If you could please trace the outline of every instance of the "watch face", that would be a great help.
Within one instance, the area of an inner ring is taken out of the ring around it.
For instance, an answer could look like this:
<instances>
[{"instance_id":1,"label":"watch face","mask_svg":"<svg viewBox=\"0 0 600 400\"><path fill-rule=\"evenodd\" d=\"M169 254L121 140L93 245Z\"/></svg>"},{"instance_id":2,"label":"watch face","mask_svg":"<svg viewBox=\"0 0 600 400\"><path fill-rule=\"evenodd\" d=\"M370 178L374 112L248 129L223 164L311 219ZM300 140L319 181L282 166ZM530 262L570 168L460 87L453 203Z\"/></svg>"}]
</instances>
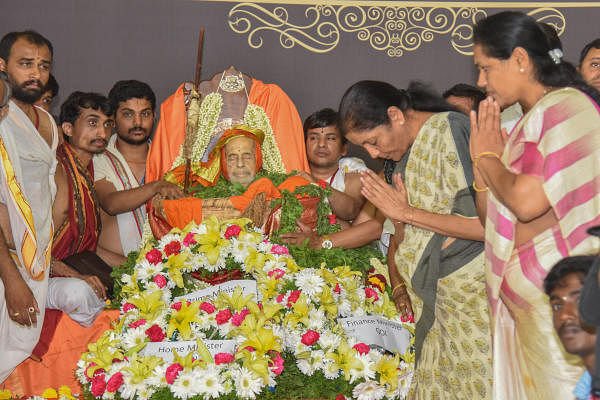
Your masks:
<instances>
[{"instance_id":1,"label":"watch face","mask_svg":"<svg viewBox=\"0 0 600 400\"><path fill-rule=\"evenodd\" d=\"M322 248L327 249L331 249L333 246L333 244L331 240L327 239L322 242Z\"/></svg>"}]
</instances>

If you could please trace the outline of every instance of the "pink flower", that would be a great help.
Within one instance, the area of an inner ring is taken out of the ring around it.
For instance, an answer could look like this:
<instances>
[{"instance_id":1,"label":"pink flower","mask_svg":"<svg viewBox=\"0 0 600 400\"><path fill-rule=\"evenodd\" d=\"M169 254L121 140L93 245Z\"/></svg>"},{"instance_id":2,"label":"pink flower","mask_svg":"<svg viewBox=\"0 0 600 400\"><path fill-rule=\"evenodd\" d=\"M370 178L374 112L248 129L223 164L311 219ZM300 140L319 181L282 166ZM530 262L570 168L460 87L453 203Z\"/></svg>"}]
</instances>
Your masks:
<instances>
[{"instance_id":1,"label":"pink flower","mask_svg":"<svg viewBox=\"0 0 600 400\"><path fill-rule=\"evenodd\" d=\"M285 271L281 269L277 268L274 269L268 272L268 276L271 277L274 275L275 275L275 279L280 279L285 273Z\"/></svg>"},{"instance_id":2,"label":"pink flower","mask_svg":"<svg viewBox=\"0 0 600 400\"><path fill-rule=\"evenodd\" d=\"M281 255L285 255L289 254L289 250L285 246L277 244L274 244L271 249L271 252L274 254Z\"/></svg>"},{"instance_id":3,"label":"pink flower","mask_svg":"<svg viewBox=\"0 0 600 400\"><path fill-rule=\"evenodd\" d=\"M174 241L172 241L166 245L164 251L168 258L168 256L175 255L179 253L181 249L181 243L178 241L172 240Z\"/></svg>"},{"instance_id":4,"label":"pink flower","mask_svg":"<svg viewBox=\"0 0 600 400\"><path fill-rule=\"evenodd\" d=\"M241 228L240 226L236 225L230 225L226 230L224 234L224 237L229 240L230 239L233 237L235 237L237 238L242 229Z\"/></svg>"},{"instance_id":5,"label":"pink flower","mask_svg":"<svg viewBox=\"0 0 600 400\"><path fill-rule=\"evenodd\" d=\"M163 256L161 252L157 249L153 249L146 253L145 257L150 263L155 264L162 262Z\"/></svg>"},{"instance_id":6,"label":"pink flower","mask_svg":"<svg viewBox=\"0 0 600 400\"><path fill-rule=\"evenodd\" d=\"M305 333L302 336L301 342L307 346L310 346L317 342L320 336L321 335L317 332L313 330L310 330Z\"/></svg>"},{"instance_id":7,"label":"pink flower","mask_svg":"<svg viewBox=\"0 0 600 400\"><path fill-rule=\"evenodd\" d=\"M358 343L352 347L360 354L364 354L362 355L369 353L370 349L370 347L364 343Z\"/></svg>"},{"instance_id":8,"label":"pink flower","mask_svg":"<svg viewBox=\"0 0 600 400\"><path fill-rule=\"evenodd\" d=\"M272 371L276 374L274 375L279 375L283 372L284 368L284 361L279 352L275 351L271 351L271 355L272 357L270 363L271 363L271 367L273 367ZM273 353L275 353L275 355L273 358Z\"/></svg>"},{"instance_id":9,"label":"pink flower","mask_svg":"<svg viewBox=\"0 0 600 400\"><path fill-rule=\"evenodd\" d=\"M121 372L117 372L107 381L106 390L109 392L116 392L121 386L124 382L123 375Z\"/></svg>"},{"instance_id":10,"label":"pink flower","mask_svg":"<svg viewBox=\"0 0 600 400\"><path fill-rule=\"evenodd\" d=\"M276 301L279 303L282 303L284 299L285 295L283 294L281 294L276 297Z\"/></svg>"},{"instance_id":11,"label":"pink flower","mask_svg":"<svg viewBox=\"0 0 600 400\"><path fill-rule=\"evenodd\" d=\"M159 274L159 275L154 276L153 282L160 288L164 288L166 286L167 282L166 278L162 275Z\"/></svg>"},{"instance_id":12,"label":"pink flower","mask_svg":"<svg viewBox=\"0 0 600 400\"><path fill-rule=\"evenodd\" d=\"M247 346L242 349L247 350L250 352L254 352L255 350L256 349L250 346Z\"/></svg>"},{"instance_id":13,"label":"pink flower","mask_svg":"<svg viewBox=\"0 0 600 400\"><path fill-rule=\"evenodd\" d=\"M337 218L335 214L331 214L327 216L327 217L329 221L330 225L333 225L337 223Z\"/></svg>"},{"instance_id":14,"label":"pink flower","mask_svg":"<svg viewBox=\"0 0 600 400\"><path fill-rule=\"evenodd\" d=\"M234 361L234 355L229 353L219 353L215 354L214 359L216 365L222 364L226 364Z\"/></svg>"},{"instance_id":15,"label":"pink flower","mask_svg":"<svg viewBox=\"0 0 600 400\"><path fill-rule=\"evenodd\" d=\"M288 307L291 307L291 303L295 303L298 299L300 295L300 290L293 290L288 297Z\"/></svg>"},{"instance_id":16,"label":"pink flower","mask_svg":"<svg viewBox=\"0 0 600 400\"><path fill-rule=\"evenodd\" d=\"M409 322L414 323L414 315L412 314L408 314L407 317L401 315L401 321L404 322Z\"/></svg>"},{"instance_id":17,"label":"pink flower","mask_svg":"<svg viewBox=\"0 0 600 400\"><path fill-rule=\"evenodd\" d=\"M183 244L187 247L197 244L196 240L195 239L195 234L193 233L189 233L184 237L183 242Z\"/></svg>"},{"instance_id":18,"label":"pink flower","mask_svg":"<svg viewBox=\"0 0 600 400\"><path fill-rule=\"evenodd\" d=\"M105 391L106 389L106 384L105 380L106 376L105 374L99 374L94 376L91 382L91 392L94 397L101 397Z\"/></svg>"},{"instance_id":19,"label":"pink flower","mask_svg":"<svg viewBox=\"0 0 600 400\"><path fill-rule=\"evenodd\" d=\"M127 313L129 311L133 309L136 309L136 306L130 303L127 302L123 304L123 313Z\"/></svg>"},{"instance_id":20,"label":"pink flower","mask_svg":"<svg viewBox=\"0 0 600 400\"><path fill-rule=\"evenodd\" d=\"M334 289L334 292L338 294L342 293L341 292L341 288L339 284L340 283L336 283L336 285Z\"/></svg>"},{"instance_id":21,"label":"pink flower","mask_svg":"<svg viewBox=\"0 0 600 400\"><path fill-rule=\"evenodd\" d=\"M91 362L88 366L84 372L85 375L88 381L92 381L93 380L88 377L88 370L93 367L97 366L97 364L93 362ZM96 370L95 369L93 376L100 375L98 374L102 374L105 372L104 369L100 368Z\"/></svg>"},{"instance_id":22,"label":"pink flower","mask_svg":"<svg viewBox=\"0 0 600 400\"><path fill-rule=\"evenodd\" d=\"M370 287L366 287L365 290L366 299L367 298L373 298L373 301L377 301L378 300L378 296L376 291Z\"/></svg>"},{"instance_id":23,"label":"pink flower","mask_svg":"<svg viewBox=\"0 0 600 400\"><path fill-rule=\"evenodd\" d=\"M182 305L182 303L180 302L176 302L171 305L171 309L176 309L174 310L179 311L181 309Z\"/></svg>"},{"instance_id":24,"label":"pink flower","mask_svg":"<svg viewBox=\"0 0 600 400\"><path fill-rule=\"evenodd\" d=\"M181 371L185 368L178 363L173 363L175 364L172 364L166 369L165 378L168 384L172 384L177 377L180 371Z\"/></svg>"},{"instance_id":25,"label":"pink flower","mask_svg":"<svg viewBox=\"0 0 600 400\"><path fill-rule=\"evenodd\" d=\"M227 322L231 319L232 315L231 311L229 309L225 309L220 311L219 311L215 317L216 320L218 325L221 325Z\"/></svg>"},{"instance_id":26,"label":"pink flower","mask_svg":"<svg viewBox=\"0 0 600 400\"><path fill-rule=\"evenodd\" d=\"M340 394L336 396L335 400L345 400L345 396L341 394Z\"/></svg>"},{"instance_id":27,"label":"pink flower","mask_svg":"<svg viewBox=\"0 0 600 400\"><path fill-rule=\"evenodd\" d=\"M146 320L144 319L140 319L140 320L133 322L129 324L129 328L136 328L140 326L145 324L146 322Z\"/></svg>"},{"instance_id":28,"label":"pink flower","mask_svg":"<svg viewBox=\"0 0 600 400\"><path fill-rule=\"evenodd\" d=\"M320 180L316 183L323 189L326 189L327 187L327 182L323 181L325 180Z\"/></svg>"},{"instance_id":29,"label":"pink flower","mask_svg":"<svg viewBox=\"0 0 600 400\"><path fill-rule=\"evenodd\" d=\"M152 342L162 342L166 336L162 329L156 324L155 324L148 328L145 332L148 336Z\"/></svg>"},{"instance_id":30,"label":"pink flower","mask_svg":"<svg viewBox=\"0 0 600 400\"><path fill-rule=\"evenodd\" d=\"M250 312L246 309L244 309L238 313L235 313L232 318L232 324L236 326L240 326L243 321L244 321L246 317Z\"/></svg>"},{"instance_id":31,"label":"pink flower","mask_svg":"<svg viewBox=\"0 0 600 400\"><path fill-rule=\"evenodd\" d=\"M216 309L212 304L207 302L203 302L200 306L199 308L209 314L210 314L214 313Z\"/></svg>"}]
</instances>

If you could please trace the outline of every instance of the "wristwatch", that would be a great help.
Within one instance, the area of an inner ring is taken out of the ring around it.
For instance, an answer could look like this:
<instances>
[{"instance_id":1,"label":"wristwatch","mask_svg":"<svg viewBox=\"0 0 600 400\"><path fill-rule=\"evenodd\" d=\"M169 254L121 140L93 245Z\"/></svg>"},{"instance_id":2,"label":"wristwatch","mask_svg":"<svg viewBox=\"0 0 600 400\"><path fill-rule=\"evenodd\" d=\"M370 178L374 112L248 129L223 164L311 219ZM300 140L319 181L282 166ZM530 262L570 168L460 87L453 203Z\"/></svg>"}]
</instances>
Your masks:
<instances>
[{"instance_id":1,"label":"wristwatch","mask_svg":"<svg viewBox=\"0 0 600 400\"><path fill-rule=\"evenodd\" d=\"M333 244L328 235L325 235L321 236L321 247L324 249L331 249L333 246Z\"/></svg>"}]
</instances>

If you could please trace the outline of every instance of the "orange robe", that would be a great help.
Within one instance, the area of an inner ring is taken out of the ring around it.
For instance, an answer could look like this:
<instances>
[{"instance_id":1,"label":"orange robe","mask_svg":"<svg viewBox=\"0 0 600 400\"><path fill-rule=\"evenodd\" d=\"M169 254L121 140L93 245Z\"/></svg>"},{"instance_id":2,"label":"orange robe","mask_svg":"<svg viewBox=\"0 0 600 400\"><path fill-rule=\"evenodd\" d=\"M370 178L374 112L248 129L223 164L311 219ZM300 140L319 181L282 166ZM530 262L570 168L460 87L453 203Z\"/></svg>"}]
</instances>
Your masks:
<instances>
[{"instance_id":1,"label":"orange robe","mask_svg":"<svg viewBox=\"0 0 600 400\"><path fill-rule=\"evenodd\" d=\"M294 170L303 171L309 171L309 166L306 156L305 145L302 122L294 104L281 88L274 84L267 84L253 78L249 98L249 104L254 104L263 108L270 120L276 142L281 154L282 160L287 172ZM161 116L149 150L146 169L146 183L162 178L164 174L170 170L175 159L178 155L185 136L185 128L187 119L182 84L175 93L165 100L161 106Z\"/></svg>"}]
</instances>

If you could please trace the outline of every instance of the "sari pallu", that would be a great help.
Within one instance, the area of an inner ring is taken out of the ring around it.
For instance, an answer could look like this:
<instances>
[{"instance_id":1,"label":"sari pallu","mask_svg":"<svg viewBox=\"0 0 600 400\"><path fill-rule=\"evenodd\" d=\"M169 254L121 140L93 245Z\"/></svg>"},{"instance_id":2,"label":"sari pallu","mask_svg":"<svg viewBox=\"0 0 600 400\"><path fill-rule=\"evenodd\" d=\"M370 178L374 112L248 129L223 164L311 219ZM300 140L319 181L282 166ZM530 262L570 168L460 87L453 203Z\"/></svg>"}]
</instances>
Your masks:
<instances>
[{"instance_id":1,"label":"sari pallu","mask_svg":"<svg viewBox=\"0 0 600 400\"><path fill-rule=\"evenodd\" d=\"M529 242L515 249L514 238L517 217L488 191L486 230L486 281L490 305L494 351L494 394L496 399L529 399L572 398L572 391L583 370L576 360L567 354L554 332L549 301L543 290L543 280L554 264L566 256L597 252L598 242L587 234L586 229L600 223L600 115L597 107L590 98L576 89L564 88L550 93L541 99L524 117L511 133L501 160L513 173L532 175L542 180L544 191L558 220L556 226L539 234Z\"/></svg>"},{"instance_id":2,"label":"sari pallu","mask_svg":"<svg viewBox=\"0 0 600 400\"><path fill-rule=\"evenodd\" d=\"M483 268L483 243L458 238L443 249L447 236L406 224L404 238L394 256L398 271L406 283L417 321L415 335L416 367L410 399L489 399L491 395L491 350L489 338L489 325ZM477 218L473 195L470 189L473 177L468 148L469 122L467 117L456 113L439 113L430 117L421 129L407 155L397 164L394 172L403 174L409 202L413 206L433 213L459 215L466 218Z\"/></svg>"}]
</instances>

